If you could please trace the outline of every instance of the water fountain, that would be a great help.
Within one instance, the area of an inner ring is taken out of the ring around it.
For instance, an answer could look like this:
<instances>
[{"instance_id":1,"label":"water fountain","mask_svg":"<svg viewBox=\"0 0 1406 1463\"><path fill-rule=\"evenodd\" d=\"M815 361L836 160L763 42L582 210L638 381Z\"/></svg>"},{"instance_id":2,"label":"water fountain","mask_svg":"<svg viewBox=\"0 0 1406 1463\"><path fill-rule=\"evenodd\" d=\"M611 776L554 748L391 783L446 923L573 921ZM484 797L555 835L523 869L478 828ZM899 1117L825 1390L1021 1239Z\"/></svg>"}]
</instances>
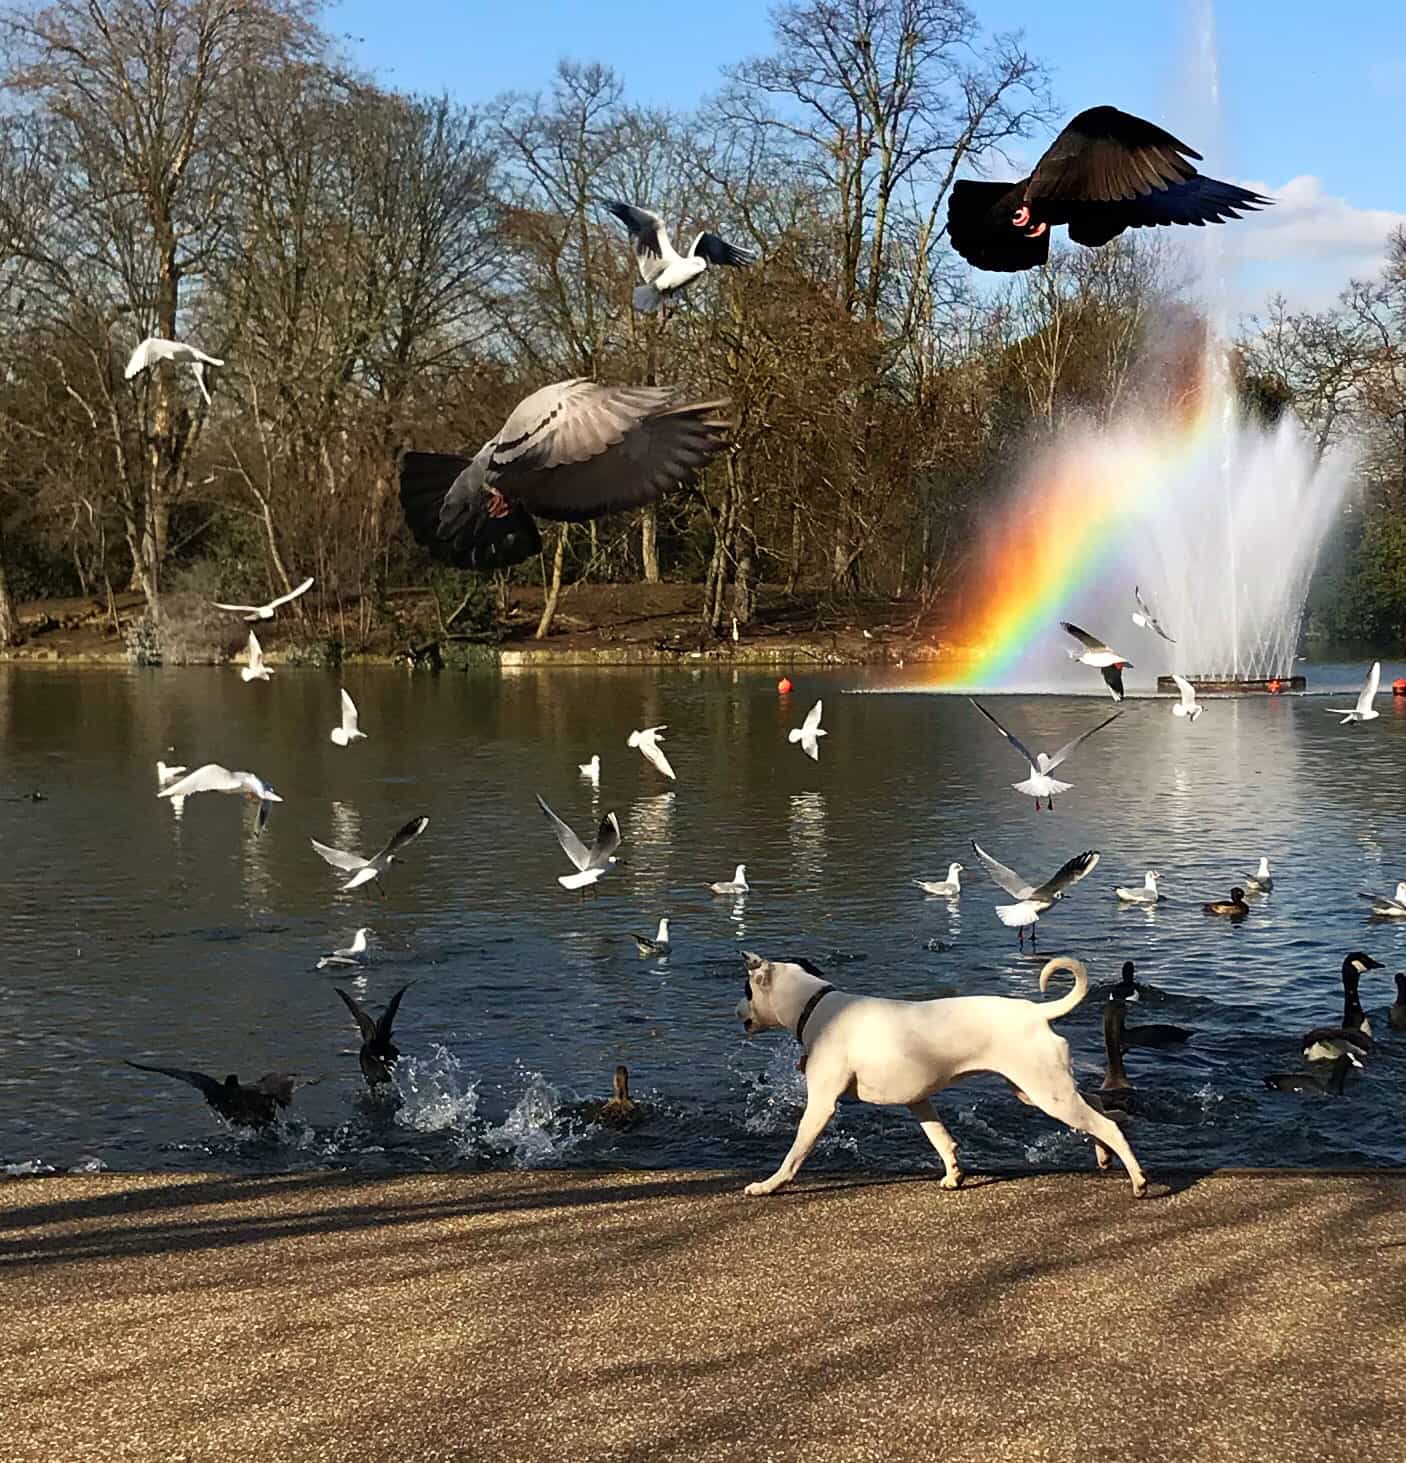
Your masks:
<instances>
[{"instance_id":1,"label":"water fountain","mask_svg":"<svg viewBox=\"0 0 1406 1463\"><path fill-rule=\"evenodd\" d=\"M1013 684L1049 690L1088 686L1088 673L1067 664L1060 619L1072 620L1105 639L1138 668L1125 677L1129 685L1174 690L1168 672L1176 671L1207 690L1234 691L1302 689L1294 668L1310 576L1348 480L1348 464L1339 457L1320 458L1290 413L1271 425L1245 407L1234 388L1225 350L1205 325L1181 322L1144 366L1141 388L1109 422L1066 425L1047 446L1036 446L1006 499L989 515L964 573L947 639L970 649L971 661L942 669L944 683L990 688ZM1129 623L1136 584L1176 641L1170 644Z\"/></svg>"}]
</instances>

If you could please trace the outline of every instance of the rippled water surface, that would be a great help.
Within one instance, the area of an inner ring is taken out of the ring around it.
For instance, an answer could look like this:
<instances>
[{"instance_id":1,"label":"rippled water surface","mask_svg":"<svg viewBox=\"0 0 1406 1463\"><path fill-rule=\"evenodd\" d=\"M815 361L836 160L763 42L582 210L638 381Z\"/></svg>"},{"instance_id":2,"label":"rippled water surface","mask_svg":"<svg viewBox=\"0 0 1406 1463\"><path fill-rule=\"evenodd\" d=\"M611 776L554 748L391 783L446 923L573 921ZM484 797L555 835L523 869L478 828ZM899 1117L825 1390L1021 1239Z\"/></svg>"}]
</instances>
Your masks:
<instances>
[{"instance_id":1,"label":"rippled water surface","mask_svg":"<svg viewBox=\"0 0 1406 1463\"><path fill-rule=\"evenodd\" d=\"M1061 770L1074 787L1049 814L1010 791L1025 769L960 696L841 694L896 689L905 673L805 675L785 702L768 674L559 670L472 678L348 669L369 740L345 751L330 744L339 679L290 669L250 687L231 669L119 672L0 667L1 938L0 1163L11 1172L104 1165L116 1169L413 1168L528 1164L773 1166L789 1141L804 1093L789 1035L744 1038L732 1013L742 985L741 949L807 955L847 990L917 998L962 992L1034 996L1038 963L991 914L1004 897L973 867L958 905L926 899L909 881L970 857L971 837L1037 882L1085 847L1102 850L1102 866L1040 923L1041 951L1077 953L1102 983L1129 957L1157 994L1132 1014L1196 1028L1184 1052L1128 1057L1140 1104L1128 1132L1145 1165L1406 1162L1406 1034L1386 1030L1394 970L1406 968L1406 928L1369 920L1355 893L1406 879L1406 698L1381 697L1379 722L1340 727L1317 697L1212 701L1193 727L1171 718L1168 701L1138 700ZM1087 1166L1085 1142L1016 1102L1002 1083L977 1078L937 1100L972 1166ZM1341 1100L1268 1093L1261 1074L1300 1067L1299 1036L1341 1016L1340 961L1357 948L1386 963L1361 983L1380 1047ZM374 932L365 965L338 981L375 1009L405 982L396 1101L371 1103L357 1068L355 1031L317 958L365 924ZM190 1087L125 1067L124 1057L245 1076L290 1069L310 1079L277 1136L248 1137L224 1127ZM906 1111L842 1106L814 1164L928 1168L935 1159ZM255 769L286 796L261 838L242 800L197 796L177 816L154 796L157 758ZM554 882L567 867L532 797L537 791L581 831L615 808L630 860L583 903ZM389 876L386 895L341 892L307 837L369 851L421 811L432 825ZM1106 697L1011 696L990 703L1019 736L1050 750L1110 711ZM649 1119L626 1134L592 1128L573 1105L606 1094L614 1064L626 1062ZM1266 852L1276 885L1239 927L1200 913ZM1103 1068L1098 1000L1062 1021L1081 1082L1096 1086ZM631 728L662 723L679 782L671 786L624 744ZM784 739L819 694L829 731L816 766ZM1111 892L1159 869L1166 900L1152 912L1120 909ZM642 960L626 935L671 916L674 954ZM1313 689L1359 684L1362 666L1307 666ZM705 890L745 860L754 891L739 902ZM597 798L576 770L595 751L604 764Z\"/></svg>"}]
</instances>

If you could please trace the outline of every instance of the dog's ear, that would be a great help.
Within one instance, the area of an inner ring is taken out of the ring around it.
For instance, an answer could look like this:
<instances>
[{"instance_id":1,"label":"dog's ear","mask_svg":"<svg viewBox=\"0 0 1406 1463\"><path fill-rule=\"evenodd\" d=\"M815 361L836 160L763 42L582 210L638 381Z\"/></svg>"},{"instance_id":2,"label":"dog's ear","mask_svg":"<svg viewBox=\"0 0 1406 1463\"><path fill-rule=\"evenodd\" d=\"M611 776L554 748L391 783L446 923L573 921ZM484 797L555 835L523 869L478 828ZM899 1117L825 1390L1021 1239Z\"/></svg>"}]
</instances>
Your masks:
<instances>
[{"instance_id":1,"label":"dog's ear","mask_svg":"<svg viewBox=\"0 0 1406 1463\"><path fill-rule=\"evenodd\" d=\"M765 987L769 985L771 980L771 972L770 963L762 957L751 952L743 952L743 956L746 966L749 980L758 987Z\"/></svg>"}]
</instances>

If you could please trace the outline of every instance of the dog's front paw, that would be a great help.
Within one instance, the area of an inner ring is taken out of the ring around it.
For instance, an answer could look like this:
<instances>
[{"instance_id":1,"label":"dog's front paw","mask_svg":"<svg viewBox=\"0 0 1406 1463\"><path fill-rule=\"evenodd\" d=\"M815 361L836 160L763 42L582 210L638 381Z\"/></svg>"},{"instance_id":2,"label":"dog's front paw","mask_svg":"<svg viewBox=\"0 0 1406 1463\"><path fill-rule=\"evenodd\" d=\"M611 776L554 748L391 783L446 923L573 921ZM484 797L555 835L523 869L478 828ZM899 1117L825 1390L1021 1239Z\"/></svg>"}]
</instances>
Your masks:
<instances>
[{"instance_id":1,"label":"dog's front paw","mask_svg":"<svg viewBox=\"0 0 1406 1463\"><path fill-rule=\"evenodd\" d=\"M1135 1198L1142 1198L1146 1196L1148 1192L1148 1184L1145 1178L1134 1182L1133 1187L1133 1193Z\"/></svg>"},{"instance_id":2,"label":"dog's front paw","mask_svg":"<svg viewBox=\"0 0 1406 1463\"><path fill-rule=\"evenodd\" d=\"M771 1191L766 1182L753 1182L744 1188L744 1195L750 1197L767 1196Z\"/></svg>"},{"instance_id":3,"label":"dog's front paw","mask_svg":"<svg viewBox=\"0 0 1406 1463\"><path fill-rule=\"evenodd\" d=\"M939 1182L941 1188L954 1190L960 1187L964 1175L961 1170L954 1170L945 1174Z\"/></svg>"}]
</instances>

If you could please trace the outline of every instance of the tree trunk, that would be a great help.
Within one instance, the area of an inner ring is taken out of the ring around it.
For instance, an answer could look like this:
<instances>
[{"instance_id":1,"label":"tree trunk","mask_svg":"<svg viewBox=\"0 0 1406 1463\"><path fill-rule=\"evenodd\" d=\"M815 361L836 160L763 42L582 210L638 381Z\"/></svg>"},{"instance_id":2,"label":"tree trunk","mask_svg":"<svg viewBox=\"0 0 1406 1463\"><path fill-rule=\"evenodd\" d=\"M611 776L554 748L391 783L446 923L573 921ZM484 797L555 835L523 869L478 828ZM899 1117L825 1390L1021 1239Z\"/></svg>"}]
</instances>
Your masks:
<instances>
[{"instance_id":1,"label":"tree trunk","mask_svg":"<svg viewBox=\"0 0 1406 1463\"><path fill-rule=\"evenodd\" d=\"M661 581L657 552L657 508L652 504L642 509L640 518L641 534L641 553L644 579L646 583L657 584Z\"/></svg>"},{"instance_id":2,"label":"tree trunk","mask_svg":"<svg viewBox=\"0 0 1406 1463\"><path fill-rule=\"evenodd\" d=\"M20 638L18 617L9 586L5 563L5 546L3 536L0 536L0 647L9 647L17 644Z\"/></svg>"},{"instance_id":3,"label":"tree trunk","mask_svg":"<svg viewBox=\"0 0 1406 1463\"><path fill-rule=\"evenodd\" d=\"M564 557L570 524L563 522L559 528L553 559L551 578L542 614L535 633L535 639L545 639L549 634L559 600L562 584Z\"/></svg>"}]
</instances>

